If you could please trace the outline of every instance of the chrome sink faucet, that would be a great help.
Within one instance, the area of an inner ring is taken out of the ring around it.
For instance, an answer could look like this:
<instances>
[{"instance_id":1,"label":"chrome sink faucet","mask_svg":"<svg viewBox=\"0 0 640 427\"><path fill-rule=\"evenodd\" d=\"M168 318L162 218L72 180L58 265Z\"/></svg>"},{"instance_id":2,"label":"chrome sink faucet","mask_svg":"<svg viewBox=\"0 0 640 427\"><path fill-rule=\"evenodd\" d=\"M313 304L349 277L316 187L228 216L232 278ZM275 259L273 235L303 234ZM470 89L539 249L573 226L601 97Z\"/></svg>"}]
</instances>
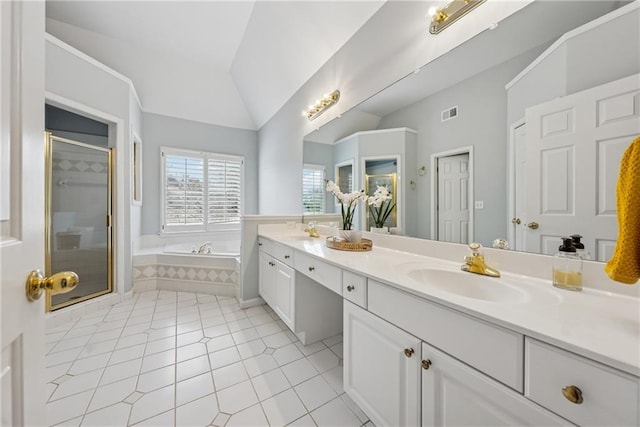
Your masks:
<instances>
[{"instance_id":1,"label":"chrome sink faucet","mask_svg":"<svg viewBox=\"0 0 640 427\"><path fill-rule=\"evenodd\" d=\"M488 266L485 262L484 256L481 251L482 245L478 243L470 243L469 247L472 253L464 258L465 262L461 267L461 270L473 273L494 277L500 277L500 272L494 268Z\"/></svg>"},{"instance_id":2,"label":"chrome sink faucet","mask_svg":"<svg viewBox=\"0 0 640 427\"><path fill-rule=\"evenodd\" d=\"M211 250L211 243L209 242L205 242L198 248L197 253L199 254L203 254L208 248L208 252L212 251Z\"/></svg>"}]
</instances>

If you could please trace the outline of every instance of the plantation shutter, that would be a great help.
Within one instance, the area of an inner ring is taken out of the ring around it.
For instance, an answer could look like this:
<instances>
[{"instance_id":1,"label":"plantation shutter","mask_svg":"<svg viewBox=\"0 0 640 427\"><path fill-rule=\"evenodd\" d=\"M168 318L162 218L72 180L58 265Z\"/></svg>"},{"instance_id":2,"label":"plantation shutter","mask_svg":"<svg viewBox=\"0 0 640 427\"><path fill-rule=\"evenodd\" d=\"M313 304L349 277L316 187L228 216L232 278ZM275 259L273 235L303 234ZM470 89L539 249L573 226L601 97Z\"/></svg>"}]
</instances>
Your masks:
<instances>
[{"instance_id":1,"label":"plantation shutter","mask_svg":"<svg viewBox=\"0 0 640 427\"><path fill-rule=\"evenodd\" d=\"M303 213L324 213L325 209L325 169L323 165L319 165L305 164L303 168Z\"/></svg>"},{"instance_id":2,"label":"plantation shutter","mask_svg":"<svg viewBox=\"0 0 640 427\"><path fill-rule=\"evenodd\" d=\"M161 207L163 215L162 232L212 231L237 227L242 213L243 189L243 157L163 147L161 151L162 163L162 172Z\"/></svg>"},{"instance_id":3,"label":"plantation shutter","mask_svg":"<svg viewBox=\"0 0 640 427\"><path fill-rule=\"evenodd\" d=\"M236 222L240 220L241 209L242 169L242 162L237 160L227 160L213 157L208 159L208 223L211 224L229 222Z\"/></svg>"},{"instance_id":4,"label":"plantation shutter","mask_svg":"<svg viewBox=\"0 0 640 427\"><path fill-rule=\"evenodd\" d=\"M165 205L165 225L204 225L204 159L200 157L192 157L166 154L165 159Z\"/></svg>"}]
</instances>

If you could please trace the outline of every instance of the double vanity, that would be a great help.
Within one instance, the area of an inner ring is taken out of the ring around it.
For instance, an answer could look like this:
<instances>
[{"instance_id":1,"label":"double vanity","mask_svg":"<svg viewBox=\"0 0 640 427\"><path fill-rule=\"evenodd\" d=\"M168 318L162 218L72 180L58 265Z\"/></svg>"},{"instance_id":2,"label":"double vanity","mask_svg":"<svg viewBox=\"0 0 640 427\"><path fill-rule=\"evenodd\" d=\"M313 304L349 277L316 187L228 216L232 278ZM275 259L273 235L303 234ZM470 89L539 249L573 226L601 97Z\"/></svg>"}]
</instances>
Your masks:
<instances>
[{"instance_id":1,"label":"double vanity","mask_svg":"<svg viewBox=\"0 0 640 427\"><path fill-rule=\"evenodd\" d=\"M392 238L372 236L374 247L370 252L348 252L326 248L324 235L313 239L298 228L270 224L259 226L259 293L305 345L343 331L344 337L344 389L376 425L629 425L639 425L640 377L640 305L637 298L588 289L580 293L555 289L549 281L502 271L499 279L460 271L460 262L420 255L409 243L396 243Z\"/></svg>"}]
</instances>

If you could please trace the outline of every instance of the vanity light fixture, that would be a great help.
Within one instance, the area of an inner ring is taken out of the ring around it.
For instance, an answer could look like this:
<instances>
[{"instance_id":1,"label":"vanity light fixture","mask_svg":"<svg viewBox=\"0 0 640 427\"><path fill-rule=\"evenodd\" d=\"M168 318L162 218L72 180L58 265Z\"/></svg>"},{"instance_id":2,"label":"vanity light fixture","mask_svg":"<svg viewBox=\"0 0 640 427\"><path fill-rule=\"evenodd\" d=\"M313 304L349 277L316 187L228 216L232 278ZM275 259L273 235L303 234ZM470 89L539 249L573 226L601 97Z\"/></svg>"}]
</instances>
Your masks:
<instances>
[{"instance_id":1,"label":"vanity light fixture","mask_svg":"<svg viewBox=\"0 0 640 427\"><path fill-rule=\"evenodd\" d=\"M340 98L340 90L335 90L329 94L324 95L322 99L318 100L312 105L309 106L308 110L303 111L303 115L307 117L310 121L316 118L329 108L337 103Z\"/></svg>"},{"instance_id":2,"label":"vanity light fixture","mask_svg":"<svg viewBox=\"0 0 640 427\"><path fill-rule=\"evenodd\" d=\"M484 2L486 0L453 0L445 6L438 8L434 7L430 8L429 13L431 17L431 23L429 27L429 32L432 34L437 34Z\"/></svg>"}]
</instances>

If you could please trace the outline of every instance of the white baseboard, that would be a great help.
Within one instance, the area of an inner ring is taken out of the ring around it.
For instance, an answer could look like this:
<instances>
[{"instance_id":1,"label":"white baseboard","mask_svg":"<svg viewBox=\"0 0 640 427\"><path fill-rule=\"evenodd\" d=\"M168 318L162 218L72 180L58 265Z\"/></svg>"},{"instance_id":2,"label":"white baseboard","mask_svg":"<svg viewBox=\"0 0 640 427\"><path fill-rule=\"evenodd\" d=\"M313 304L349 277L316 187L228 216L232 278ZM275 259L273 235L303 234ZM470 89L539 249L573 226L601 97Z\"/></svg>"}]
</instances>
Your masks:
<instances>
[{"instance_id":1,"label":"white baseboard","mask_svg":"<svg viewBox=\"0 0 640 427\"><path fill-rule=\"evenodd\" d=\"M260 297L259 297L247 300L240 300L238 297L239 305L242 309L244 309L265 304L265 301Z\"/></svg>"}]
</instances>

